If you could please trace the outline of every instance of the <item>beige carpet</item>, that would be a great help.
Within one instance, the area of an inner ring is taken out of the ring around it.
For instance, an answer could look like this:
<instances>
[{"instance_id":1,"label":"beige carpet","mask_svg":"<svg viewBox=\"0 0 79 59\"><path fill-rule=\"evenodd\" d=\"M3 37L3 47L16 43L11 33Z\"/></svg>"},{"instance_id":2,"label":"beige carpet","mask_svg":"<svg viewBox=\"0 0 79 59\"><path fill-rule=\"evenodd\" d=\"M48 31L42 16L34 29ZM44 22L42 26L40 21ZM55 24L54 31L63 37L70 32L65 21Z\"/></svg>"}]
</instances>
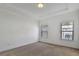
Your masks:
<instances>
[{"instance_id":1,"label":"beige carpet","mask_svg":"<svg viewBox=\"0 0 79 59\"><path fill-rule=\"evenodd\" d=\"M53 45L48 44L40 42L38 42L28 45L17 48L7 51L3 52L0 53L0 56L79 56L79 50L70 48L64 47Z\"/></svg>"}]
</instances>

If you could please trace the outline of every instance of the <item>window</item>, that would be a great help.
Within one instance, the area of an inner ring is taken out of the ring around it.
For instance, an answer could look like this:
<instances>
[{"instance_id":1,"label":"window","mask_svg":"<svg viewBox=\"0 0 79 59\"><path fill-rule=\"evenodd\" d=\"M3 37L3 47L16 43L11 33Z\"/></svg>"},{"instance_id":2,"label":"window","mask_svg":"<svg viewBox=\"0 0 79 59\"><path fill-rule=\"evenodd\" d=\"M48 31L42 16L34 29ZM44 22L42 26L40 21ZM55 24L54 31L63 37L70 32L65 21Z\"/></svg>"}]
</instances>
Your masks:
<instances>
[{"instance_id":1,"label":"window","mask_svg":"<svg viewBox=\"0 0 79 59\"><path fill-rule=\"evenodd\" d=\"M73 26L73 22L64 22L66 23L62 23L61 26L61 36L62 40L73 40L73 35L74 31Z\"/></svg>"},{"instance_id":2,"label":"window","mask_svg":"<svg viewBox=\"0 0 79 59\"><path fill-rule=\"evenodd\" d=\"M41 25L41 38L43 39L47 39L48 37L48 25Z\"/></svg>"}]
</instances>

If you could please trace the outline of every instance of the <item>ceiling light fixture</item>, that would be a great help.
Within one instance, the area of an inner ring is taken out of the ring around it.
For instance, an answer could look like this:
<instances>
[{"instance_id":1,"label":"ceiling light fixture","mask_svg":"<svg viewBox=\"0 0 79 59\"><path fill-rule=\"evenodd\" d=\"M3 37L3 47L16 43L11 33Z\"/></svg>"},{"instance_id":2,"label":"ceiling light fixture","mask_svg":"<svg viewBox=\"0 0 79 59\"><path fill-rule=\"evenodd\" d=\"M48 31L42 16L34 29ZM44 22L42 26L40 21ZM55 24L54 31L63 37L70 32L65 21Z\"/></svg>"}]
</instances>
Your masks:
<instances>
[{"instance_id":1,"label":"ceiling light fixture","mask_svg":"<svg viewBox=\"0 0 79 59\"><path fill-rule=\"evenodd\" d=\"M44 4L40 3L36 6L38 6L38 8L43 8L44 6Z\"/></svg>"}]
</instances>

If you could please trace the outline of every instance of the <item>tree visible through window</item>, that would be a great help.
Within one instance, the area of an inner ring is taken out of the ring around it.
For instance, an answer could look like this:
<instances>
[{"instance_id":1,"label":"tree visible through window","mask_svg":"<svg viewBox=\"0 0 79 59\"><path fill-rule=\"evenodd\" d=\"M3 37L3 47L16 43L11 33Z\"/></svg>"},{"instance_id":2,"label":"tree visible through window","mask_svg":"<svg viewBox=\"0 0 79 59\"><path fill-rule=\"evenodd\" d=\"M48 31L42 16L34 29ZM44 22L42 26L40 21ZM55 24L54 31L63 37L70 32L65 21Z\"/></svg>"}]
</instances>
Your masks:
<instances>
[{"instance_id":1,"label":"tree visible through window","mask_svg":"<svg viewBox=\"0 0 79 59\"><path fill-rule=\"evenodd\" d=\"M61 36L63 40L73 40L74 39L73 36L74 38L73 31L74 33L73 24L74 26L73 22L64 22L66 23L62 23L61 26L61 33L62 31Z\"/></svg>"}]
</instances>

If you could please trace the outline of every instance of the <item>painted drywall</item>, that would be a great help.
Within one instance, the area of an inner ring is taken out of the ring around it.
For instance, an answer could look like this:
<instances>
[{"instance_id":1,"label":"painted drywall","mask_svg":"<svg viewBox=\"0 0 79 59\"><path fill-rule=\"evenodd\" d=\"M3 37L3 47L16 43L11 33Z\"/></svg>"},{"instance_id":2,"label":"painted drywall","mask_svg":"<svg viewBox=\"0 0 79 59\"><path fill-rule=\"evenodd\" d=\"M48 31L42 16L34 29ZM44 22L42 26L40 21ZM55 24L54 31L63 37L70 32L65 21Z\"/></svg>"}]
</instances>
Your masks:
<instances>
[{"instance_id":1,"label":"painted drywall","mask_svg":"<svg viewBox=\"0 0 79 59\"><path fill-rule=\"evenodd\" d=\"M25 18L23 14L23 17L21 13L21 16L19 12L19 15L16 11L16 13L12 11L7 9L8 8L2 8L4 7L0 8L0 52L3 51L14 48L18 47L32 43L39 41L38 40L38 24L36 20L35 22L31 16L27 16L29 15L27 13Z\"/></svg>"},{"instance_id":2,"label":"painted drywall","mask_svg":"<svg viewBox=\"0 0 79 59\"><path fill-rule=\"evenodd\" d=\"M78 11L73 11L63 13L65 12L62 13L62 14L54 16L52 16L40 21L40 25L43 24L44 25L48 25L48 39L41 39L40 37L40 41L49 43L59 45L70 47L77 48L79 48L79 32L78 34L79 30L79 20L78 15L79 11L77 10ZM66 21L74 21L74 40L73 41L61 40L60 35L60 25L63 21L64 23Z\"/></svg>"}]
</instances>

